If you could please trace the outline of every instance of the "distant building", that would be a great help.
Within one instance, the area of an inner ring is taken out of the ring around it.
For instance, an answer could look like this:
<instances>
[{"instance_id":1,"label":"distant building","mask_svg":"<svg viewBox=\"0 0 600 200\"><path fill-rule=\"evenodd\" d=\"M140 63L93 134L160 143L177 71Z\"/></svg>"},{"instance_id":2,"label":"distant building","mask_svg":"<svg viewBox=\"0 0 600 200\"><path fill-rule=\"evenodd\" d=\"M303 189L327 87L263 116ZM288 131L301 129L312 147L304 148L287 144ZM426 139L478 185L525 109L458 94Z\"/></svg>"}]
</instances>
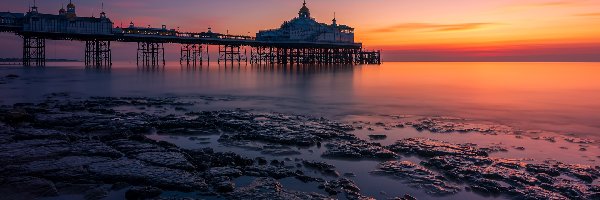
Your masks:
<instances>
[{"instance_id":1,"label":"distant building","mask_svg":"<svg viewBox=\"0 0 600 200\"><path fill-rule=\"evenodd\" d=\"M305 2L299 12L297 17L289 21L284 22L279 29L265 30L259 31L256 36L256 39L260 41L291 41L314 42L350 43L354 43L354 28L344 25L338 25L335 16L330 25L318 22L313 18L311 18L310 11Z\"/></svg>"},{"instance_id":2,"label":"distant building","mask_svg":"<svg viewBox=\"0 0 600 200\"><path fill-rule=\"evenodd\" d=\"M61 8L58 13L58 15L44 14L39 13L36 6L34 5L24 18L24 31L33 32L40 32L82 34L112 34L112 30L113 24L110 19L106 17L106 13L102 11L99 18L93 17L77 17L76 12L76 7L72 2L68 2L67 9Z\"/></svg>"},{"instance_id":3,"label":"distant building","mask_svg":"<svg viewBox=\"0 0 600 200\"><path fill-rule=\"evenodd\" d=\"M127 28L115 28L113 32L115 33L132 34L154 35L171 36L176 36L178 32L174 29L167 29L167 25L162 25L162 28L153 28L149 26L147 27L137 27L132 21Z\"/></svg>"},{"instance_id":4,"label":"distant building","mask_svg":"<svg viewBox=\"0 0 600 200\"><path fill-rule=\"evenodd\" d=\"M18 23L24 16L24 14L20 13L1 12L0 13L0 24L13 25Z\"/></svg>"}]
</instances>

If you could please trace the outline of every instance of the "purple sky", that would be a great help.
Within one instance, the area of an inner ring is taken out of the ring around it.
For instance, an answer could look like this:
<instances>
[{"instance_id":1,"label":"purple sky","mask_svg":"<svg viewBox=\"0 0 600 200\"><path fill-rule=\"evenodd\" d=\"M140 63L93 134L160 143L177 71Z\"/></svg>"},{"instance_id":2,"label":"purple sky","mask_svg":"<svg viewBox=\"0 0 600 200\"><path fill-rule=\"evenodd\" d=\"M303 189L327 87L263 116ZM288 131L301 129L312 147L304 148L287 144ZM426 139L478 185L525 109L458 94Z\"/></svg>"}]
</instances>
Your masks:
<instances>
[{"instance_id":1,"label":"purple sky","mask_svg":"<svg viewBox=\"0 0 600 200\"><path fill-rule=\"evenodd\" d=\"M318 21L329 23L335 11L339 23L350 25L356 28L356 39L364 44L366 49L383 49L383 60L390 61L600 61L600 9L600 3L582 0L562 1L540 0L514 0L496 1L462 0L451 1L431 0L415 1L365 0L309 0L308 4L312 14ZM75 0L78 16L98 16L103 1L106 11L117 27L133 21L139 26L151 25L155 27L165 24L170 28L180 27L184 31L204 32L209 26L215 31L224 33L228 31L233 34L253 34L259 30L278 27L284 20L288 20L296 16L302 0L221 0L217 1L203 0L106 0L102 1L88 0ZM47 41L47 58L83 59L83 43L76 41ZM21 57L22 39L9 33L0 33L0 44L11 48L0 48L0 57ZM113 43L113 59L118 60L131 60L136 58L135 44ZM61 6L68 4L68 0L38 0L37 4L41 13L57 13ZM17 1L1 0L0 11L25 12L32 1L22 0ZM179 45L167 45L167 60L177 60L179 55Z\"/></svg>"}]
</instances>

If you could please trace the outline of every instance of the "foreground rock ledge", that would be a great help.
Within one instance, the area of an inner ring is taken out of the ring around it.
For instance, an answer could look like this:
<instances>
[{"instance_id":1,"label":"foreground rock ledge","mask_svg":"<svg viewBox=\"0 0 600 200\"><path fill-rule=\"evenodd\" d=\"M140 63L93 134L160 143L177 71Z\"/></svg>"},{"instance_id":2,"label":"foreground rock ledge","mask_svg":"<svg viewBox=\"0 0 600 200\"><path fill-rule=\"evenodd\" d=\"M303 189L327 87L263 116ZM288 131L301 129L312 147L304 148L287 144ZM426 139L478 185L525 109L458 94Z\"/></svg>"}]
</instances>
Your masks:
<instances>
[{"instance_id":1,"label":"foreground rock ledge","mask_svg":"<svg viewBox=\"0 0 600 200\"><path fill-rule=\"evenodd\" d=\"M454 144L422 138L409 138L388 146L360 139L348 132L354 127L324 119L276 113L260 113L241 110L201 112L187 112L182 107L194 105L174 98L155 99L149 98L93 98L79 101L51 98L41 104L21 104L0 107L0 176L0 192L8 199L31 199L40 197L61 195L63 190L73 191L75 187L88 198L102 198L111 190L128 190L125 196L133 198L153 198L164 195L163 191L194 192L204 196L218 196L231 199L318 199L337 198L340 194L349 199L367 199L352 179L340 178L333 165L312 161L268 161L264 158L246 158L236 154L215 152L211 149L187 150L168 143L152 141L143 135L152 132L164 134L199 136L206 134L220 134L220 143L248 148L270 155L292 155L300 153L289 147L323 145L327 149L321 157L359 160L364 159L381 161L379 169L372 169L374 174L389 176L434 195L449 195L465 190L488 195L505 195L512 198L525 199L600 199L600 186L594 184L600 176L600 167L554 162L531 164L512 159L490 157L488 149L469 144ZM284 188L276 179L294 177L303 181L318 182L323 193L298 192ZM338 179L326 181L322 178L307 176L293 164L315 169ZM256 177L249 186L237 187L232 180L241 176ZM416 155L422 159L421 164L402 160L403 155ZM269 144L262 146L250 146L252 140ZM414 199L408 195L399 199Z\"/></svg>"}]
</instances>

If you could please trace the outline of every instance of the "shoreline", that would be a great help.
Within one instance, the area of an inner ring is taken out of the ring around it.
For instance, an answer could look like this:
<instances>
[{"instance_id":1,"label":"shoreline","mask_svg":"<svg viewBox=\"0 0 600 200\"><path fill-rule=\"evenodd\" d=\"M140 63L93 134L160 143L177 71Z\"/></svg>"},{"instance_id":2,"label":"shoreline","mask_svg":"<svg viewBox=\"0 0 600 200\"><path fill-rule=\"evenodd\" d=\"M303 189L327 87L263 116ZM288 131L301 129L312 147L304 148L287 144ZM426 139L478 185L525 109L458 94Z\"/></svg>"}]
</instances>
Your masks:
<instances>
[{"instance_id":1,"label":"shoreline","mask_svg":"<svg viewBox=\"0 0 600 200\"><path fill-rule=\"evenodd\" d=\"M109 196L117 190L132 195L167 195L169 191L192 192L200 196L233 198L242 195L275 195L282 198L321 198L339 195L349 198L383 197L367 186L365 180L397 180L398 187L406 187L406 193L390 196L408 199L416 197L424 198L456 195L484 199L480 194L497 195L504 197L530 197L534 198L555 197L572 194L562 190L566 181L581 189L579 195L590 198L600 194L594 187L600 176L600 167L526 158L517 159L503 158L502 155L526 155L534 146L508 146L492 141L488 144L482 144L448 141L443 138L487 138L499 137L500 141L512 136L515 142L533 140L526 134L506 134L511 131L506 126L474 124L452 118L425 118L409 116L392 116L386 121L381 118L356 117L344 123L300 115L247 110L218 110L214 111L196 110L193 106L199 103L215 100L210 98L191 101L186 98L123 98L103 97L73 99L67 95L57 94L38 104L18 104L0 107L3 111L0 133L4 156L13 164L0 167L0 172L7 175L2 188L6 189L8 183L21 185L34 195L46 195L26 186L41 185L52 191L52 195L62 195L61 190L80 184L73 180L90 179L87 184L95 185L99 195ZM537 140L551 144L569 146L559 151L577 151L579 145L589 145L584 153L594 155L598 147L588 141L540 136ZM373 168L356 171L341 163L360 163L364 162L376 164ZM306 191L290 190L287 177L298 180ZM466 166L482 166L476 174L465 174ZM549 179L556 184L534 188L525 186L545 184ZM453 180L453 176L471 177L461 181ZM244 177L249 184L242 184L239 177ZM263 184L267 190L256 190ZM270 194L280 189L284 193ZM77 171L82 166L88 171ZM494 178L481 173L492 173ZM557 174L573 178L560 178ZM392 192L382 187L380 191ZM79 191L86 194L91 191Z\"/></svg>"}]
</instances>

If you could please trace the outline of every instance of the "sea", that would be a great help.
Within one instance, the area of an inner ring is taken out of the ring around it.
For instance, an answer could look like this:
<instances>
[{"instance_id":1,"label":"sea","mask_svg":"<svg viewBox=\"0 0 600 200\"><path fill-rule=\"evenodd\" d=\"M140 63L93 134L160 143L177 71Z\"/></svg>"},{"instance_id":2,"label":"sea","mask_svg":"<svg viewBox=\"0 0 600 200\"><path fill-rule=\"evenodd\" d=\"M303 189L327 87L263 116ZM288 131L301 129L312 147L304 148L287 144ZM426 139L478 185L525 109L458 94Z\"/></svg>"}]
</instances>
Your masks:
<instances>
[{"instance_id":1,"label":"sea","mask_svg":"<svg viewBox=\"0 0 600 200\"><path fill-rule=\"evenodd\" d=\"M551 141L505 135L494 135L475 133L437 133L409 128L389 130L385 129L361 130L353 131L356 135L367 140L372 133L387 134L388 138L380 142L385 145L392 144L395 140L412 137L422 137L457 143L496 144L525 147L525 151L496 152L493 156L542 160L551 159L572 163L592 165L600 165L600 78L600 63L439 62L385 62L379 65L282 65L239 63L206 63L194 66L182 65L178 62L170 62L160 67L138 67L135 62L114 62L112 67L85 67L79 62L50 62L44 67L0 66L0 104L31 103L40 102L52 94L68 94L71 98L106 97L172 97L185 99L204 98L227 99L199 107L203 110L245 109L260 112L272 112L321 117L346 123L360 121L373 123L405 117L459 119L474 123L505 126L513 130L594 141L586 145L586 151L581 151L580 145L561 140ZM340 173L352 172L362 194L383 199L405 194L410 194L420 199L432 199L439 198L407 185L401 180L369 173L379 165L377 161L355 161L326 159L319 156L324 149L303 149L300 157L324 161L335 165ZM260 156L260 152L219 145L217 136L209 140L213 143L197 144L182 136L148 135L153 139L175 143L183 148L198 148L211 147L218 151L231 151L249 156ZM443 199L507 199L503 196L490 197L464 191ZM303 185L296 180L281 180L283 184L299 190L318 191L317 185ZM243 177L235 182L242 186L250 177ZM418 163L420 158L407 158Z\"/></svg>"}]
</instances>

